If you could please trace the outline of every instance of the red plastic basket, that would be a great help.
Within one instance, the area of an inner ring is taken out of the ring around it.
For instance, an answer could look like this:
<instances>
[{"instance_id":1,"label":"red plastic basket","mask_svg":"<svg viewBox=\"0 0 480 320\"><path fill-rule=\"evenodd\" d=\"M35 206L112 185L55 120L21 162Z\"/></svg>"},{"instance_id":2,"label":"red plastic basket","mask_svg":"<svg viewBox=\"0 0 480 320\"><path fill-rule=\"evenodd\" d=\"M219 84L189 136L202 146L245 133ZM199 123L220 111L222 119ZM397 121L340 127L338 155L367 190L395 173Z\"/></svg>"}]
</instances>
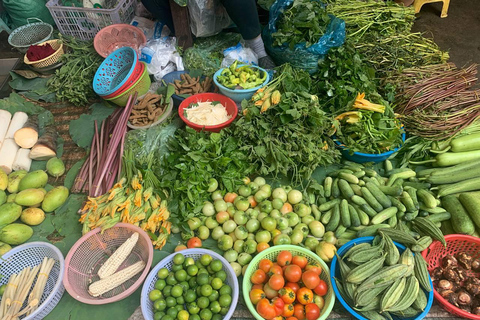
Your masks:
<instances>
[{"instance_id":1,"label":"red plastic basket","mask_svg":"<svg viewBox=\"0 0 480 320\"><path fill-rule=\"evenodd\" d=\"M460 252L465 252L471 255L475 258L480 256L480 238L466 235L454 234L450 235L446 235L445 238L447 245L446 249L439 241L434 241L427 249L422 252L422 254L428 264L428 270L431 271L441 265L442 258L448 254L454 255ZM434 289L434 297L445 310L453 314L464 318L471 319L480 320L480 316L469 313L458 308L451 304L445 299ZM476 272L468 271L468 275L471 276L480 277L480 272Z\"/></svg>"},{"instance_id":2,"label":"red plastic basket","mask_svg":"<svg viewBox=\"0 0 480 320\"><path fill-rule=\"evenodd\" d=\"M104 96L100 96L104 99L111 99L121 95L122 94L126 91L130 89L140 78L143 74L146 67L144 63L138 61L138 63L141 67L137 71L137 67L136 69L130 78L120 89L116 91L111 94Z\"/></svg>"}]
</instances>

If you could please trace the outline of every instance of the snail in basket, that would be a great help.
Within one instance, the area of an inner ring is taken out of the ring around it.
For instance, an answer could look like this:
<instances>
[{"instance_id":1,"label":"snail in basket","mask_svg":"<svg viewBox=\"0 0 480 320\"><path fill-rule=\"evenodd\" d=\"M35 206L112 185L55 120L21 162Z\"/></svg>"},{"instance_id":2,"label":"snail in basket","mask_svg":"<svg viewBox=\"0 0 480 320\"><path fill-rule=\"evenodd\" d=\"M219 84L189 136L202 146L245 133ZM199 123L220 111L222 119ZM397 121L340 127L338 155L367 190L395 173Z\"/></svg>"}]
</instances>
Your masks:
<instances>
[{"instance_id":1,"label":"snail in basket","mask_svg":"<svg viewBox=\"0 0 480 320\"><path fill-rule=\"evenodd\" d=\"M129 121L132 125L141 126L145 126L151 124L157 120L165 111L169 103L169 102L162 94L148 93L143 97L137 100L137 103L133 107L131 114L129 117Z\"/></svg>"}]
</instances>

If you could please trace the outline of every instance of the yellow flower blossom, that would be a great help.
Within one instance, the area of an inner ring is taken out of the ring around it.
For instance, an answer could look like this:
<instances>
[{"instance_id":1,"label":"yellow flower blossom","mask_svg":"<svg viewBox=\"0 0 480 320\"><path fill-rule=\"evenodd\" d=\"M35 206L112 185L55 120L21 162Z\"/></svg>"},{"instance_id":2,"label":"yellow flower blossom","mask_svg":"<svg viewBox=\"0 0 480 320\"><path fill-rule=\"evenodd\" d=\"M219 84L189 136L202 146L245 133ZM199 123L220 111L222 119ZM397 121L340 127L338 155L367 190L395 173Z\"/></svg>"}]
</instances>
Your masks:
<instances>
[{"instance_id":1,"label":"yellow flower blossom","mask_svg":"<svg viewBox=\"0 0 480 320\"><path fill-rule=\"evenodd\" d=\"M378 104L371 103L371 102L366 99L365 98L365 93L359 93L353 105L353 108L367 110L382 113L386 112L385 111L385 106Z\"/></svg>"}]
</instances>

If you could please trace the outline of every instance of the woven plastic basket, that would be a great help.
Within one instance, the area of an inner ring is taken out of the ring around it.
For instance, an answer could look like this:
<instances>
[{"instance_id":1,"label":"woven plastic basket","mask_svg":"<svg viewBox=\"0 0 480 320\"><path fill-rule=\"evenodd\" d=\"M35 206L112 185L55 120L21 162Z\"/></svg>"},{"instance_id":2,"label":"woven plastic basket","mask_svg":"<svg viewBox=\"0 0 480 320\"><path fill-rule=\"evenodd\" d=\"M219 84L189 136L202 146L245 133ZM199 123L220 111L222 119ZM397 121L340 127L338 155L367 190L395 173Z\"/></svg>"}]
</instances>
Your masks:
<instances>
[{"instance_id":1,"label":"woven plastic basket","mask_svg":"<svg viewBox=\"0 0 480 320\"><path fill-rule=\"evenodd\" d=\"M333 288L338 299L344 308L355 318L361 320L371 320L364 317L357 312L344 300L339 291L334 280L336 278L341 279L340 271L337 259L337 255L332 259L331 266L331 277L333 284ZM420 313L415 317L407 318L403 318L395 316L392 316L393 319L398 320L420 320L426 317L432 306L433 302L433 292L425 292L428 299L427 305L424 311ZM345 254L347 250L357 244L364 243L368 242L369 244L373 242L374 237L362 237L350 241L337 250L337 254L341 257ZM406 247L396 242L393 243L397 246L401 254L406 248ZM431 285L432 285L431 279L430 281Z\"/></svg>"},{"instance_id":2,"label":"woven plastic basket","mask_svg":"<svg viewBox=\"0 0 480 320\"><path fill-rule=\"evenodd\" d=\"M472 236L456 234L452 234L450 235L446 235L445 238L447 245L446 249L439 241L434 241L427 249L422 252L422 254L428 264L428 270L431 271L437 267L441 266L441 259L448 254L455 255L460 252L466 252L476 258L480 257L480 239L476 237ZM451 304L445 299L435 290L434 291L435 298L445 310L453 314L464 318L471 319L480 320L480 316L469 313L458 308ZM474 272L470 270L466 270L468 275L480 278L480 272Z\"/></svg>"},{"instance_id":3,"label":"woven plastic basket","mask_svg":"<svg viewBox=\"0 0 480 320\"><path fill-rule=\"evenodd\" d=\"M266 320L259 315L250 300L249 294L253 285L250 280L251 276L258 268L259 262L263 259L269 259L275 261L279 253L286 250L292 253L293 256L297 255L302 256L307 258L309 264L314 263L319 264L323 270L319 277L326 282L328 287L328 291L324 298L325 303L320 316L317 320L325 320L331 312L335 302L335 295L332 289L329 268L316 254L309 250L299 246L287 245L279 245L267 249L258 254L249 264L243 278L243 282L242 289L245 302L249 310L256 319L261 320Z\"/></svg>"},{"instance_id":4,"label":"woven plastic basket","mask_svg":"<svg viewBox=\"0 0 480 320\"><path fill-rule=\"evenodd\" d=\"M223 320L227 320L231 318L237 306L239 294L239 285L234 270L224 258L218 254L210 250L204 249L188 249L177 252L171 254L159 262L151 271L144 283L141 294L141 308L143 316L146 320L154 320L153 304L149 298L149 292L154 289L155 283L158 279L157 273L161 269L166 267L169 271L173 265L173 258L177 253L181 253L186 257L192 257L196 262L202 255L207 254L211 255L213 258L222 262L222 270L226 272L227 275L226 282L232 289L232 302L227 314L223 318Z\"/></svg>"},{"instance_id":5,"label":"woven plastic basket","mask_svg":"<svg viewBox=\"0 0 480 320\"><path fill-rule=\"evenodd\" d=\"M64 276L64 259L62 254L58 248L46 242L31 242L15 247L2 256L0 267L0 285L7 284L11 274L17 274L26 267L33 267L42 263L44 257L52 258L56 261L49 275L44 292L41 298L39 307L31 314L22 320L40 320L46 317L55 307L63 296L64 288L62 281ZM24 303L22 309L28 304Z\"/></svg>"},{"instance_id":6,"label":"woven plastic basket","mask_svg":"<svg viewBox=\"0 0 480 320\"><path fill-rule=\"evenodd\" d=\"M25 53L31 45L34 45L50 40L53 31L53 27L50 24L46 23L39 19L35 18L28 18L27 20L29 23L13 30L8 39L8 43L12 46L21 52ZM40 22L30 23L29 21L30 19L34 20L38 20Z\"/></svg>"},{"instance_id":7,"label":"woven plastic basket","mask_svg":"<svg viewBox=\"0 0 480 320\"><path fill-rule=\"evenodd\" d=\"M64 53L63 46L62 42L59 40L51 40L38 44L41 46L48 44L56 51L51 55L43 59L36 61L30 61L27 56L26 53L24 57L24 62L25 64L33 66L35 68L45 68L50 66L58 62L60 58Z\"/></svg>"},{"instance_id":8,"label":"woven plastic basket","mask_svg":"<svg viewBox=\"0 0 480 320\"><path fill-rule=\"evenodd\" d=\"M105 58L112 52L122 47L131 47L139 53L141 45L142 47L147 42L146 37L142 30L129 24L114 24L101 29L94 38L94 47L98 54Z\"/></svg>"},{"instance_id":9,"label":"woven plastic basket","mask_svg":"<svg viewBox=\"0 0 480 320\"><path fill-rule=\"evenodd\" d=\"M105 100L109 101L119 106L126 106L129 96L137 92L139 96L146 94L150 88L151 82L149 74L146 66L143 73L139 79L127 90L118 96L111 98Z\"/></svg>"},{"instance_id":10,"label":"woven plastic basket","mask_svg":"<svg viewBox=\"0 0 480 320\"><path fill-rule=\"evenodd\" d=\"M150 239L147 233L140 228L134 225L125 223L117 223L115 226L106 230L102 233L100 227L89 232L79 239L70 250L65 260L66 264L64 282L65 288L72 297L81 302L94 305L107 304L121 300L131 295L140 286L147 275L151 266L153 257L153 247ZM98 271L113 252L127 240L134 232L139 232L139 238L137 243L131 253L118 269L121 270L141 260L145 262L146 266L143 272L136 275L119 286L98 297L92 297L88 292L89 285L95 281L99 280Z\"/></svg>"}]
</instances>

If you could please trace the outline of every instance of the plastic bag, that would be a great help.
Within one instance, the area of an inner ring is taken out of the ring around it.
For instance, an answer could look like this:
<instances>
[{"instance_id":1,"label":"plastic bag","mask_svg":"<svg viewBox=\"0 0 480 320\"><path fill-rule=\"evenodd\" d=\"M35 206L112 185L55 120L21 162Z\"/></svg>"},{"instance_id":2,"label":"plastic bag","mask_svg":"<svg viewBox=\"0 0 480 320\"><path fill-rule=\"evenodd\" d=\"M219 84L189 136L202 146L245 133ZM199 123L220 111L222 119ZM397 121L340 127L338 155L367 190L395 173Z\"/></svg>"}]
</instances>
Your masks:
<instances>
[{"instance_id":1,"label":"plastic bag","mask_svg":"<svg viewBox=\"0 0 480 320\"><path fill-rule=\"evenodd\" d=\"M231 20L222 4L217 0L189 0L187 5L189 10L191 32L197 37L206 37L218 34L225 28L231 25Z\"/></svg>"},{"instance_id":2,"label":"plastic bag","mask_svg":"<svg viewBox=\"0 0 480 320\"><path fill-rule=\"evenodd\" d=\"M130 24L142 30L145 35L147 40L158 39L169 36L170 34L170 29L164 23L157 21L153 21L143 17L135 16L132 20Z\"/></svg>"},{"instance_id":3,"label":"plastic bag","mask_svg":"<svg viewBox=\"0 0 480 320\"><path fill-rule=\"evenodd\" d=\"M254 51L250 48L245 48L240 42L236 46L228 48L223 51L224 57L221 64L221 67L228 67L237 60L245 63L251 65L258 65L258 58Z\"/></svg>"},{"instance_id":4,"label":"plastic bag","mask_svg":"<svg viewBox=\"0 0 480 320\"><path fill-rule=\"evenodd\" d=\"M36 18L40 20L53 26L55 26L55 22L52 17L48 9L45 4L45 1L29 0L3 0L3 7L10 17L13 29L25 25L29 23L28 18ZM39 22L36 20L30 20L30 24L31 23Z\"/></svg>"},{"instance_id":5,"label":"plastic bag","mask_svg":"<svg viewBox=\"0 0 480 320\"><path fill-rule=\"evenodd\" d=\"M141 50L141 58L140 60L146 63L149 74L153 74L156 80L158 81L162 79L164 75L174 71L183 71L184 69L182 59L176 48L176 41L175 37L167 37L162 39L150 40Z\"/></svg>"},{"instance_id":6,"label":"plastic bag","mask_svg":"<svg viewBox=\"0 0 480 320\"><path fill-rule=\"evenodd\" d=\"M303 43L297 44L292 51L287 45L280 47L273 47L273 41L272 34L277 31L276 25L277 21L283 13L292 4L294 0L277 0L270 8L269 22L267 27L263 31L263 37L266 49L268 53L276 63L278 65L289 63L293 66L300 68L312 73L318 71L318 62L323 56L327 54L330 48L339 47L345 42L345 22L341 19L330 15L331 21L326 30L324 35L320 38L318 42L307 48Z\"/></svg>"}]
</instances>

